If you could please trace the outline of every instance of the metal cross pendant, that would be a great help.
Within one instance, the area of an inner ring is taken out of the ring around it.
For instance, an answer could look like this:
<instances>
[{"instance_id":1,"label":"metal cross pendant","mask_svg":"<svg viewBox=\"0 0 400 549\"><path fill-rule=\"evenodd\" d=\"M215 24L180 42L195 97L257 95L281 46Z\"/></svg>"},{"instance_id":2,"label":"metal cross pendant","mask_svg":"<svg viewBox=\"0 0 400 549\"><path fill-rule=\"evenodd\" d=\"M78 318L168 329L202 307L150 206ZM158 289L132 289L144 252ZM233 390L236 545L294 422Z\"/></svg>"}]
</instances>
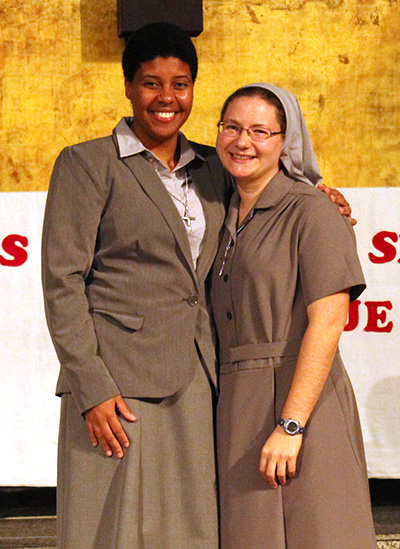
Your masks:
<instances>
[{"instance_id":1,"label":"metal cross pendant","mask_svg":"<svg viewBox=\"0 0 400 549\"><path fill-rule=\"evenodd\" d=\"M182 220L187 226L190 232L192 231L192 226L191 222L195 220L196 218L192 216L189 215L189 213L185 207L184 215L182 216Z\"/></svg>"}]
</instances>

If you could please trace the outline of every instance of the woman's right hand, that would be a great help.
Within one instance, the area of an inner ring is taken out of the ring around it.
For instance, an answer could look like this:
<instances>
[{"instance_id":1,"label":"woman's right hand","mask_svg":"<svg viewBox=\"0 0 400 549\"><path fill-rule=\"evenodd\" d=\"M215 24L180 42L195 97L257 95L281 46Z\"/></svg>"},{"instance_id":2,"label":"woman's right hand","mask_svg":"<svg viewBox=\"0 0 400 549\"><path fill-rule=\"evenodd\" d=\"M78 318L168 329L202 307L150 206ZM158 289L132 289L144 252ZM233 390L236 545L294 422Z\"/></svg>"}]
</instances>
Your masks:
<instances>
[{"instance_id":1,"label":"woman's right hand","mask_svg":"<svg viewBox=\"0 0 400 549\"><path fill-rule=\"evenodd\" d=\"M261 474L274 490L280 485L284 486L289 478L293 478L296 473L296 467L297 459L303 440L303 435L296 435L292 436L284 432L280 426L277 426L271 435L267 440L261 452L260 467Z\"/></svg>"},{"instance_id":2,"label":"woman's right hand","mask_svg":"<svg viewBox=\"0 0 400 549\"><path fill-rule=\"evenodd\" d=\"M129 421L136 421L136 417L132 413L120 394L88 410L84 414L90 439L95 448L99 443L107 456L111 457L114 453L118 458L122 458L124 454L122 447L129 448L129 441L118 417L117 411L125 418Z\"/></svg>"}]
</instances>

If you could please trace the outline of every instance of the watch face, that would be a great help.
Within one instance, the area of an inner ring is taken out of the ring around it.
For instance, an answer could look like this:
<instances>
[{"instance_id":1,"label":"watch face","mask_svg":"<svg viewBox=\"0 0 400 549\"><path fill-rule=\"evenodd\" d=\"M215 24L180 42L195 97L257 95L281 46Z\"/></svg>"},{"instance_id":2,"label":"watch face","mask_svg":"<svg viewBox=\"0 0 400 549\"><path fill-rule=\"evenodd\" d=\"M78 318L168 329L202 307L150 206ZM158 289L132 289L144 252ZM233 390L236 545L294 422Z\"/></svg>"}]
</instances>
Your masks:
<instances>
[{"instance_id":1,"label":"watch face","mask_svg":"<svg viewBox=\"0 0 400 549\"><path fill-rule=\"evenodd\" d=\"M290 433L295 433L298 429L298 424L296 421L292 420L287 423L286 428Z\"/></svg>"}]
</instances>

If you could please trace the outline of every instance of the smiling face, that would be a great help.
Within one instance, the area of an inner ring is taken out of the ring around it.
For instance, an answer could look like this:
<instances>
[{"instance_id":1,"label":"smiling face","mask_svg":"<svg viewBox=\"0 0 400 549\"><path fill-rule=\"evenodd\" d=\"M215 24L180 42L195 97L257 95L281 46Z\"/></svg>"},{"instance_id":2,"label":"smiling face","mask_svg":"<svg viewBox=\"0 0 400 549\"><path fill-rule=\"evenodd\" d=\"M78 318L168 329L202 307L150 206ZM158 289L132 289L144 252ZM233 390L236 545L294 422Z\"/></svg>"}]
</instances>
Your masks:
<instances>
[{"instance_id":1,"label":"smiling face","mask_svg":"<svg viewBox=\"0 0 400 549\"><path fill-rule=\"evenodd\" d=\"M251 184L263 188L279 170L279 160L283 144L283 138L281 134L272 136L262 142L255 142L251 140L246 131L242 131L237 137L233 137L219 134L217 140L217 152L225 168L232 174L239 185L246 185ZM224 114L222 122L231 123L242 128L256 127L270 130L272 132L280 132L281 128L277 119L276 107L258 96L246 96L233 99L229 104Z\"/></svg>"},{"instance_id":2,"label":"smiling face","mask_svg":"<svg viewBox=\"0 0 400 549\"><path fill-rule=\"evenodd\" d=\"M179 130L186 121L191 111L193 100L193 83L189 65L178 58L172 57L165 58L157 56L155 59L141 64L132 81L125 80L125 89L126 97L131 101L134 113L133 130L144 146L151 150L161 144L170 142L172 147L176 145Z\"/></svg>"}]
</instances>

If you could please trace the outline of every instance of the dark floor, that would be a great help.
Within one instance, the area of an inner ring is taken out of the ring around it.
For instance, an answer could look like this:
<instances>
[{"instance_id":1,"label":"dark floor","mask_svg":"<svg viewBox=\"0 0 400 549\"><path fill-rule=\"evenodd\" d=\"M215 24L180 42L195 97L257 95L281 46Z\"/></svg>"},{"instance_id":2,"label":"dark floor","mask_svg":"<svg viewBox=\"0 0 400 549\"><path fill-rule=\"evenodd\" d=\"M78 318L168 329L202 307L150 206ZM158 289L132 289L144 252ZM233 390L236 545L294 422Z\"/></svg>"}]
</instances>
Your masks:
<instances>
[{"instance_id":1,"label":"dark floor","mask_svg":"<svg viewBox=\"0 0 400 549\"><path fill-rule=\"evenodd\" d=\"M55 517L26 517L24 518L4 518L0 519L0 548L4 549L19 548L39 548L44 549L56 547L56 522Z\"/></svg>"},{"instance_id":2,"label":"dark floor","mask_svg":"<svg viewBox=\"0 0 400 549\"><path fill-rule=\"evenodd\" d=\"M0 549L26 548L49 549L56 546L56 527L55 522L56 506L56 492L55 488L0 487ZM370 479L371 498L376 532L379 548L400 548L400 479Z\"/></svg>"}]
</instances>

